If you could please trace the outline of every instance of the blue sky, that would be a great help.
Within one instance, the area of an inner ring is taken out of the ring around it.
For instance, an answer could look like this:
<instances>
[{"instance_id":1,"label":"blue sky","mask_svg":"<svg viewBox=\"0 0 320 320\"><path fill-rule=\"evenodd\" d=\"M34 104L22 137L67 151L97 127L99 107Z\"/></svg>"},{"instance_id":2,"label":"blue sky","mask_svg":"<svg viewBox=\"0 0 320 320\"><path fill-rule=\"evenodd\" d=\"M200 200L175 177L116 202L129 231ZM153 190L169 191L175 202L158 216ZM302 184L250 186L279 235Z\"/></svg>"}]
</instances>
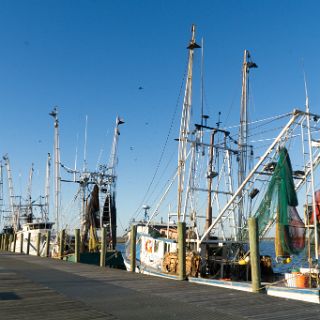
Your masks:
<instances>
[{"instance_id":1,"label":"blue sky","mask_svg":"<svg viewBox=\"0 0 320 320\"><path fill-rule=\"evenodd\" d=\"M34 197L43 192L46 155L53 150L53 123L48 114L55 105L59 105L61 161L68 166L73 166L76 146L79 150L78 158L82 159L85 119L88 115L88 165L94 170L102 148L102 159L108 160L115 118L119 114L127 123L120 128L117 203L121 230L140 206L153 176L172 121L173 125L163 163L155 180L159 180L169 158L176 164L177 144L172 140L178 136L182 101L180 91L187 63L187 46L192 22L197 26L196 36L199 43L204 38L205 110L216 123L218 111L222 111L221 119L224 125L236 124L239 120L243 50L248 49L259 68L252 73L250 84L250 119L258 119L291 111L295 107L303 108L304 98L303 68L307 76L311 109L319 114L320 45L319 2L290 0L274 1L215 1L137 1L85 0L70 1L0 0L0 108L1 112L0 141L0 155L8 153L11 161L16 195L25 192L31 162L36 164L33 191ZM200 92L199 77L200 54L195 59L193 118L199 119ZM75 190L62 186L64 207L69 202Z\"/></svg>"}]
</instances>

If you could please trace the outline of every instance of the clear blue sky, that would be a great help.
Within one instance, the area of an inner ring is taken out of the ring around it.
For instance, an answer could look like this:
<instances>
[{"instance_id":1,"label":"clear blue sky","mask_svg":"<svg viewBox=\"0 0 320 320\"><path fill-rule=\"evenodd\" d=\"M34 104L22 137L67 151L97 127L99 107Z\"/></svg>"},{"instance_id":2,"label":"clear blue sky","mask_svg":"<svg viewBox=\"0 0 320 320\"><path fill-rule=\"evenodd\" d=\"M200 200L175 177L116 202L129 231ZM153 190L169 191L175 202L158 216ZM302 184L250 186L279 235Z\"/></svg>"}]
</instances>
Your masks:
<instances>
[{"instance_id":1,"label":"clear blue sky","mask_svg":"<svg viewBox=\"0 0 320 320\"><path fill-rule=\"evenodd\" d=\"M61 159L64 164L73 166L76 146L82 159L85 116L88 115L88 164L91 169L95 168L100 151L104 150L103 159L108 160L116 115L122 116L127 123L122 126L119 144L118 187L117 201L120 224L124 227L140 205L155 171L175 110L176 114L165 159L177 159L177 144L172 140L178 136L182 100L179 93L185 70L191 23L196 24L198 43L203 36L205 44L205 111L216 121L217 113L221 111L224 126L239 122L241 83L241 67L244 49L250 50L252 57L259 67L251 76L251 120L287 112L304 104L303 64L307 75L311 108L319 114L320 46L320 2L290 0L274 1L208 0L188 1L78 0L70 1L20 0L0 0L0 105L1 115L0 138L0 155L8 153L11 161L16 194L25 193L30 165L35 163L34 198L43 193L46 155L53 150L53 123L48 114L55 105L59 105ZM194 118L199 120L199 55L195 59ZM63 201L65 209L72 196L72 191L63 190Z\"/></svg>"}]
</instances>

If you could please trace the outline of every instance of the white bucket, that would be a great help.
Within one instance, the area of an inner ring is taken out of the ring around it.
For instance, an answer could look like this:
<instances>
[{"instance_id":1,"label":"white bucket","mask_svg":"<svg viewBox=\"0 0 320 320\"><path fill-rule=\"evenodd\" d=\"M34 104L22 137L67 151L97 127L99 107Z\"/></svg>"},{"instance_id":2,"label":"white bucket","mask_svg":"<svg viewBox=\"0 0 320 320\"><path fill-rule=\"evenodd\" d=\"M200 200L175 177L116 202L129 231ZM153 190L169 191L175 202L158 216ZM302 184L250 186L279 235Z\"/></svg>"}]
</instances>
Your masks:
<instances>
[{"instance_id":1,"label":"white bucket","mask_svg":"<svg viewBox=\"0 0 320 320\"><path fill-rule=\"evenodd\" d=\"M296 287L296 275L294 274L288 273L283 274L285 275L286 285L289 287Z\"/></svg>"}]
</instances>

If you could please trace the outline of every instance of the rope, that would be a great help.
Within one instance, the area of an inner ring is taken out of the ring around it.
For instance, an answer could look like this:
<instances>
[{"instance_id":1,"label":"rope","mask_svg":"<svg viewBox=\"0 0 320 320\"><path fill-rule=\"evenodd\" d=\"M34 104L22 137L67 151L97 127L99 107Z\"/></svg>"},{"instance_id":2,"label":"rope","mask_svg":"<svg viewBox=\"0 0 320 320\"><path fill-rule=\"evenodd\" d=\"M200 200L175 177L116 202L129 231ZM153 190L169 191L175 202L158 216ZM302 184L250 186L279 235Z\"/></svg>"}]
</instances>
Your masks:
<instances>
[{"instance_id":1,"label":"rope","mask_svg":"<svg viewBox=\"0 0 320 320\"><path fill-rule=\"evenodd\" d=\"M180 88L174 111L171 120L168 133L161 151L160 157L156 166L156 169L145 193L140 204L133 214L131 218L135 217L136 218L140 213L139 211L144 203L147 196L153 184L161 164L164 155L173 126L175 120L182 91L186 76L187 68L185 68L185 70Z\"/></svg>"},{"instance_id":2,"label":"rope","mask_svg":"<svg viewBox=\"0 0 320 320\"><path fill-rule=\"evenodd\" d=\"M282 279L271 283L269 283L265 285L260 287L259 290L260 292L260 290L264 290L264 289L281 283L285 283L288 279ZM302 274L292 274L292 277L289 279L294 279L301 275ZM308 276L309 277L314 278L316 279L317 277L310 273L306 275ZM303 274L305 275L307 274Z\"/></svg>"},{"instance_id":3,"label":"rope","mask_svg":"<svg viewBox=\"0 0 320 320\"><path fill-rule=\"evenodd\" d=\"M284 118L292 115L291 111L290 113L287 113L271 117L266 118L253 121L249 122L248 121L248 125L252 125L253 124L262 122L267 121L269 121L270 124L273 121L278 120L282 118ZM235 125L223 128L226 130L230 129L237 128L241 125L239 124L240 125Z\"/></svg>"}]
</instances>

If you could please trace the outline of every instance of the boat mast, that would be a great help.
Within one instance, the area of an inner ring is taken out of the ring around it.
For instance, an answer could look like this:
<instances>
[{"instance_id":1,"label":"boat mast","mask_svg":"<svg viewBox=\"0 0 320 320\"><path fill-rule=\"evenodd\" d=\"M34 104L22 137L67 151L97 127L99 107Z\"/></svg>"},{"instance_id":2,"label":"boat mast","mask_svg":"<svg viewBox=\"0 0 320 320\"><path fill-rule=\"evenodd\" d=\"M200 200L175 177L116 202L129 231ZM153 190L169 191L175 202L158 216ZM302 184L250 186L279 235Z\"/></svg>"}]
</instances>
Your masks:
<instances>
[{"instance_id":1,"label":"boat mast","mask_svg":"<svg viewBox=\"0 0 320 320\"><path fill-rule=\"evenodd\" d=\"M247 174L248 154L248 140L247 142L248 134L248 101L249 79L249 70L252 68L257 68L257 66L250 58L250 54L248 50L244 50L244 54L242 72L242 92L241 99L240 122L239 136L238 143L239 158L238 181L238 185L241 185L245 179ZM238 238L240 237L244 213L244 205L243 192L241 192L239 199L239 208L237 225L238 233Z\"/></svg>"},{"instance_id":2,"label":"boat mast","mask_svg":"<svg viewBox=\"0 0 320 320\"><path fill-rule=\"evenodd\" d=\"M87 133L88 121L88 117L86 114L85 125L84 142L84 158L83 171L86 172L87 172Z\"/></svg>"},{"instance_id":3,"label":"boat mast","mask_svg":"<svg viewBox=\"0 0 320 320\"><path fill-rule=\"evenodd\" d=\"M189 46L186 48L189 49L188 74L186 84L184 100L180 127L179 142L178 165L178 190L177 213L177 219L179 223L181 216L182 200L183 190L184 184L185 164L187 153L187 140L189 132L190 116L191 112L192 90L192 75L193 63L194 49L201 47L195 42L195 25L192 25L192 34Z\"/></svg>"},{"instance_id":4,"label":"boat mast","mask_svg":"<svg viewBox=\"0 0 320 320\"><path fill-rule=\"evenodd\" d=\"M87 206L87 190L89 182L91 176L87 169L87 138L88 122L88 118L87 114L85 120L84 143L83 166L82 172L80 173L80 177L79 177L82 202L81 203L80 227L81 238L82 240L82 245L81 252L83 252L85 248L85 240L87 236L88 230Z\"/></svg>"},{"instance_id":5,"label":"boat mast","mask_svg":"<svg viewBox=\"0 0 320 320\"><path fill-rule=\"evenodd\" d=\"M60 192L60 158L59 137L59 129L58 112L57 107L54 107L53 111L48 115L51 115L54 119L54 157L55 169L54 173L55 179L55 197L54 201L55 205L55 211L56 229L58 233L60 227L59 224L59 218L60 214L59 210Z\"/></svg>"},{"instance_id":6,"label":"boat mast","mask_svg":"<svg viewBox=\"0 0 320 320\"><path fill-rule=\"evenodd\" d=\"M45 214L44 221L47 222L48 222L49 210L49 204L50 186L50 176L51 160L51 156L49 152L48 154L46 167L46 171L45 190L45 205L44 203L45 209Z\"/></svg>"},{"instance_id":7,"label":"boat mast","mask_svg":"<svg viewBox=\"0 0 320 320\"><path fill-rule=\"evenodd\" d=\"M8 154L4 155L3 158L4 162L5 160L5 164L7 172L8 187L9 189L10 206L12 217L12 224L14 231L17 231L19 228L19 212L16 207L14 198L15 198L14 194L13 183L12 174L10 165L10 161L8 155Z\"/></svg>"},{"instance_id":8,"label":"boat mast","mask_svg":"<svg viewBox=\"0 0 320 320\"><path fill-rule=\"evenodd\" d=\"M310 160L310 177L312 205L313 225L314 231L315 253L315 259L317 264L319 257L318 245L319 247L318 228L318 218L316 212L316 201L315 197L314 176L314 167L313 158L312 141L310 123L310 114L309 101L306 80L305 81L306 103L306 119L307 123L308 143L308 151Z\"/></svg>"},{"instance_id":9,"label":"boat mast","mask_svg":"<svg viewBox=\"0 0 320 320\"><path fill-rule=\"evenodd\" d=\"M33 217L32 206L32 183L34 168L34 164L32 163L29 173L29 177L27 191L27 222L32 222Z\"/></svg>"},{"instance_id":10,"label":"boat mast","mask_svg":"<svg viewBox=\"0 0 320 320\"><path fill-rule=\"evenodd\" d=\"M115 249L116 243L116 203L115 205L116 197L116 182L117 178L116 171L117 161L118 163L117 154L119 137L120 133L119 128L120 125L125 123L118 115L116 119L116 124L114 130L113 140L108 166L110 184L109 193L110 191L109 211L110 217L109 232L112 243L112 248ZM101 216L101 225L102 227L103 214ZM103 205L101 210L104 211Z\"/></svg>"},{"instance_id":11,"label":"boat mast","mask_svg":"<svg viewBox=\"0 0 320 320\"><path fill-rule=\"evenodd\" d=\"M111 151L108 165L108 169L110 173L110 175L112 179L112 187L116 188L115 187L116 183L116 174L117 156L118 142L120 133L119 129L119 125L124 124L125 122L117 116L116 121L116 125L114 131L113 141Z\"/></svg>"},{"instance_id":12,"label":"boat mast","mask_svg":"<svg viewBox=\"0 0 320 320\"><path fill-rule=\"evenodd\" d=\"M1 160L0 163L0 227L2 223L2 219L4 219L3 212L4 214L3 209L3 165Z\"/></svg>"},{"instance_id":13,"label":"boat mast","mask_svg":"<svg viewBox=\"0 0 320 320\"><path fill-rule=\"evenodd\" d=\"M213 165L214 149L214 140L216 131L217 130L213 129L211 134L210 143L210 147L209 164L209 168L207 177L208 179L208 203L207 208L206 219L205 230L208 230L210 226L212 223L212 181L214 176L214 172L212 170ZM209 238L209 233L208 236Z\"/></svg>"}]
</instances>

